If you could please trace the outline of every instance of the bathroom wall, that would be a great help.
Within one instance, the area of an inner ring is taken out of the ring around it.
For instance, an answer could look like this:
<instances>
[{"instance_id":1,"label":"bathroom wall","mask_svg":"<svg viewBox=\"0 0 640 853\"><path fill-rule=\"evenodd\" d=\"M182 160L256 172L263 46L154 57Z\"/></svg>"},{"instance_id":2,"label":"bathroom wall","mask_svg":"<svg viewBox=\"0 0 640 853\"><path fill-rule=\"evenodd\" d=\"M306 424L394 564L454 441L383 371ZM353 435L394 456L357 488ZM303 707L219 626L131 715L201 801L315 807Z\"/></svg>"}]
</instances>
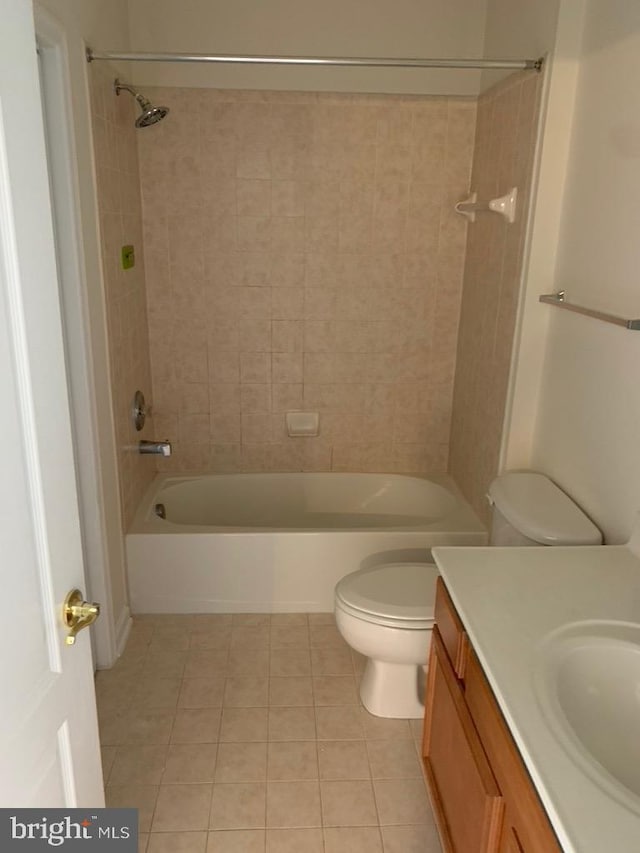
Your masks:
<instances>
[{"instance_id":1,"label":"bathroom wall","mask_svg":"<svg viewBox=\"0 0 640 853\"><path fill-rule=\"evenodd\" d=\"M567 179L555 277L548 284L548 290L566 289L570 301L629 318L640 317L638 282L637 198L640 193L640 130L637 118L638 93L640 84L640 7L636 4L588 0L586 12ZM608 543L619 543L627 540L640 509L640 452L639 448L640 396L637 377L640 360L640 334L546 306L539 307L548 314L550 324L531 463L549 474L584 507L605 534Z\"/></svg>"},{"instance_id":2,"label":"bathroom wall","mask_svg":"<svg viewBox=\"0 0 640 853\"><path fill-rule=\"evenodd\" d=\"M149 97L172 108L167 120L138 134L143 201L148 305L156 434L174 440L175 455L162 463L166 470L381 470L440 473L446 471L466 226L452 206L468 189L476 110L475 100L434 98L166 88L148 91ZM321 412L319 438L290 440L284 430L284 412L299 409Z\"/></svg>"},{"instance_id":3,"label":"bathroom wall","mask_svg":"<svg viewBox=\"0 0 640 853\"><path fill-rule=\"evenodd\" d=\"M131 45L138 51L181 51L185 52L290 55L438 57L482 57L486 0L360 0L325 0L321 3L310 0L272 0L268 3L257 3L252 0L192 0L187 4L166 0L129 0ZM216 65L145 63L135 66L136 81L141 85L192 86L243 89L265 89L327 91L477 95L481 72L466 70L386 68L295 67L220 64Z\"/></svg>"},{"instance_id":4,"label":"bathroom wall","mask_svg":"<svg viewBox=\"0 0 640 853\"><path fill-rule=\"evenodd\" d=\"M501 195L514 186L518 188L518 214L513 224L492 213L478 214L475 222L469 226L456 368L449 471L484 522L489 521L489 511L485 496L489 484L498 472L499 460L522 267L543 75L533 72L513 74L483 94L478 101L478 115L471 186L481 201Z\"/></svg>"},{"instance_id":5,"label":"bathroom wall","mask_svg":"<svg viewBox=\"0 0 640 853\"><path fill-rule=\"evenodd\" d=\"M149 397L151 393L151 379L146 301L139 167L134 120L138 113L133 98L127 93L116 96L112 85L116 72L110 63L94 63L90 69L92 118L107 322L113 414L118 453L118 465L123 531L127 529L140 500L156 471L155 457L142 456L135 451L141 437L153 436L152 419L148 421L143 432L135 432L130 415L134 391L139 388ZM129 243L135 250L135 267L126 270L122 267L121 248Z\"/></svg>"}]
</instances>

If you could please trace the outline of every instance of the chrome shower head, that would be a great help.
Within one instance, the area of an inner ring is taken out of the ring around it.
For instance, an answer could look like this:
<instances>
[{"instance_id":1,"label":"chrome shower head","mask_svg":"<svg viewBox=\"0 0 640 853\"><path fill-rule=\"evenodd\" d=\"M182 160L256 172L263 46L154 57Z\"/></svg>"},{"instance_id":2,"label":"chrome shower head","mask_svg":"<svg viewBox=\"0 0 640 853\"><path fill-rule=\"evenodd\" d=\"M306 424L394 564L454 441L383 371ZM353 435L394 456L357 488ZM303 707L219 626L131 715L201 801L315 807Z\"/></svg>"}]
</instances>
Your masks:
<instances>
[{"instance_id":1,"label":"chrome shower head","mask_svg":"<svg viewBox=\"0 0 640 853\"><path fill-rule=\"evenodd\" d=\"M135 126L139 128L152 125L160 121L168 114L169 108L164 106L154 107L149 100L139 93L128 84L121 82L117 77L114 81L114 88L116 95L119 95L121 90L125 90L132 94L138 103L142 111L135 122Z\"/></svg>"}]
</instances>

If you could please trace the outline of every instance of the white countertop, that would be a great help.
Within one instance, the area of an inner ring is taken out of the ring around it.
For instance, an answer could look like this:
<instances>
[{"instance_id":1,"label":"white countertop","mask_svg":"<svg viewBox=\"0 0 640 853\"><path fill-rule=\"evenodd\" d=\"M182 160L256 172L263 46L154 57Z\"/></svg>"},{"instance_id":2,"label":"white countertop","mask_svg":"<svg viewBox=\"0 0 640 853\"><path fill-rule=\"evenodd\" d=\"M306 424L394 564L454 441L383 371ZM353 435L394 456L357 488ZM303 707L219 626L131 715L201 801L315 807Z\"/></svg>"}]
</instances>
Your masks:
<instances>
[{"instance_id":1,"label":"white countertop","mask_svg":"<svg viewBox=\"0 0 640 853\"><path fill-rule=\"evenodd\" d=\"M433 555L460 616L565 853L637 853L640 849L640 814L612 798L568 756L546 722L534 690L533 673L540 661L539 644L550 632L570 622L594 619L640 622L640 558L636 547L626 546L508 548L486 547L434 547Z\"/></svg>"}]
</instances>

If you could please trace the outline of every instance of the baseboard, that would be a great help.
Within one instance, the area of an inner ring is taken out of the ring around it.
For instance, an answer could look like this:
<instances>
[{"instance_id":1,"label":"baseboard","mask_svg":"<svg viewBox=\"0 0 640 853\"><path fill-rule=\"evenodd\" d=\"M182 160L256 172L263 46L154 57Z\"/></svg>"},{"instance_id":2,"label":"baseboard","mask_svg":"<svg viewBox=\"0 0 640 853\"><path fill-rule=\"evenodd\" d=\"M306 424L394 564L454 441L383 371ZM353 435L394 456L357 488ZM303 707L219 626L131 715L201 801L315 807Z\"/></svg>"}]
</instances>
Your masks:
<instances>
[{"instance_id":1,"label":"baseboard","mask_svg":"<svg viewBox=\"0 0 640 853\"><path fill-rule=\"evenodd\" d=\"M132 620L129 607L125 605L122 610L115 627L116 653L118 659L124 651L132 626Z\"/></svg>"}]
</instances>

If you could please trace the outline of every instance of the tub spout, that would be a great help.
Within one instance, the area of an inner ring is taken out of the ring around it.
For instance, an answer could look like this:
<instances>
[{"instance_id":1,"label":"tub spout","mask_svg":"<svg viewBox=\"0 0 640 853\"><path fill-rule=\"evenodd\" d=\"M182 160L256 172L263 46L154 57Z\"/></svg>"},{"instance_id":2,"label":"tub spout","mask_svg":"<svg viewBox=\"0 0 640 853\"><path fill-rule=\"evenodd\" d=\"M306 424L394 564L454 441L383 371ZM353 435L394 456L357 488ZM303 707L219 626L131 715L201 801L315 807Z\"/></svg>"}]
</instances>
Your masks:
<instances>
[{"instance_id":1,"label":"tub spout","mask_svg":"<svg viewBox=\"0 0 640 853\"><path fill-rule=\"evenodd\" d=\"M138 445L139 453L144 454L152 454L161 455L167 457L171 456L172 449L171 444L168 440L160 441L153 441L141 440Z\"/></svg>"}]
</instances>

